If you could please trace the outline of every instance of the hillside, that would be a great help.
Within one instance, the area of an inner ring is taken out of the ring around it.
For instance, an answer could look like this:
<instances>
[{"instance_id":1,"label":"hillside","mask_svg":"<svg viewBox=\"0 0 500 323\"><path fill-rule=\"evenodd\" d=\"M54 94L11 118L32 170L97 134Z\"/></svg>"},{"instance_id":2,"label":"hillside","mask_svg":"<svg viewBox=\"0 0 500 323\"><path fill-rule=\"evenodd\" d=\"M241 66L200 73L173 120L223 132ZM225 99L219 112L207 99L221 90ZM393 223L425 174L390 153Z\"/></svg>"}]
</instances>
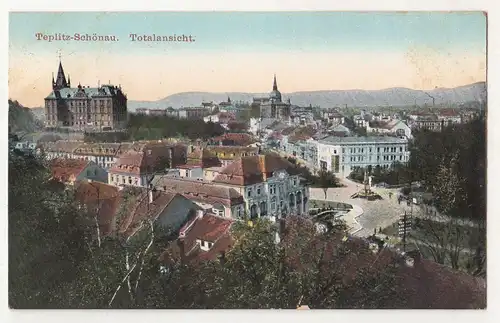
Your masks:
<instances>
[{"instance_id":1,"label":"hillside","mask_svg":"<svg viewBox=\"0 0 500 323\"><path fill-rule=\"evenodd\" d=\"M314 105L323 108L339 106L373 107L382 106L412 106L416 104L420 106L433 104L433 96L436 105L441 104L460 104L473 101L484 101L486 94L486 82L479 82L473 84L452 88L439 88L429 91L416 90L405 88L394 88L379 90L343 90L309 91L286 93L282 93L283 100L290 99L291 103L302 106ZM250 93L236 92L222 93L200 92L185 92L171 95L158 101L128 101L129 111L134 111L139 108L165 109L170 106L176 109L185 106L199 106L202 101L209 101L219 102L227 100L228 95L234 101L244 101L251 102L253 97L267 96L267 93Z\"/></svg>"},{"instance_id":2,"label":"hillside","mask_svg":"<svg viewBox=\"0 0 500 323\"><path fill-rule=\"evenodd\" d=\"M8 112L9 120L9 132L32 132L41 128L42 126L41 122L37 119L30 109L22 106L18 101L14 101L9 99L8 102L9 108Z\"/></svg>"}]
</instances>

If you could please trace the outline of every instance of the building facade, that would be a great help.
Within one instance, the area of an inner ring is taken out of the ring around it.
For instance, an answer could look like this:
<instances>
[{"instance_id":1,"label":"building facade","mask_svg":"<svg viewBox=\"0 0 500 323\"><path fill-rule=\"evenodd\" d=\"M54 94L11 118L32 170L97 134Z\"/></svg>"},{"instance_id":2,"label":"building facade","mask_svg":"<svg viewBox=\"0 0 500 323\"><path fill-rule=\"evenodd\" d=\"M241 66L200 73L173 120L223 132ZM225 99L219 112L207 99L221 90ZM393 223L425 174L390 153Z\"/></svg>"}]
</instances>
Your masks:
<instances>
[{"instance_id":1,"label":"building facade","mask_svg":"<svg viewBox=\"0 0 500 323\"><path fill-rule=\"evenodd\" d=\"M182 145L167 145L162 142L157 144L144 144L139 147L130 150L121 155L114 165L109 170L108 183L116 186L135 186L146 187L150 186L152 180L155 175L160 174L164 175L168 173L170 168L174 168L178 165L182 165L186 163L187 147Z\"/></svg>"},{"instance_id":2,"label":"building facade","mask_svg":"<svg viewBox=\"0 0 500 323\"><path fill-rule=\"evenodd\" d=\"M90 131L99 131L125 128L127 121L127 98L121 88L113 85L101 85L96 88L86 87L79 84L76 88L72 88L69 77L66 79L63 68L60 62L56 80L52 79L52 91L45 99L45 127L58 127L81 131L85 130Z\"/></svg>"},{"instance_id":3,"label":"building facade","mask_svg":"<svg viewBox=\"0 0 500 323\"><path fill-rule=\"evenodd\" d=\"M336 176L345 178L358 167L363 168L379 166L383 168L388 168L396 162L406 164L409 160L408 140L396 137L384 136L374 136L372 137L328 137L318 141L318 165L319 169L333 172Z\"/></svg>"},{"instance_id":4,"label":"building facade","mask_svg":"<svg viewBox=\"0 0 500 323\"><path fill-rule=\"evenodd\" d=\"M276 154L269 154L241 158L220 171L212 183L234 189L242 196L245 202L245 213L252 219L263 217L278 219L286 216L292 214L302 215L307 213L309 209L309 189L302 183L301 178L297 170L290 162Z\"/></svg>"}]
</instances>

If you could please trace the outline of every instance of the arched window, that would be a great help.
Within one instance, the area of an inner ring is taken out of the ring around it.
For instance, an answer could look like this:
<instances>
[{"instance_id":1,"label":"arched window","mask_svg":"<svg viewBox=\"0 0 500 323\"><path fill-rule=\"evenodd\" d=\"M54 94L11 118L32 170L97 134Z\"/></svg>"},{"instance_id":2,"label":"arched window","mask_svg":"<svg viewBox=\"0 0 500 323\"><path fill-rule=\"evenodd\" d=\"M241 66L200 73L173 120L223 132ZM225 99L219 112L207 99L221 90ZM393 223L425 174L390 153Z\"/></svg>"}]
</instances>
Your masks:
<instances>
[{"instance_id":1,"label":"arched window","mask_svg":"<svg viewBox=\"0 0 500 323\"><path fill-rule=\"evenodd\" d=\"M250 208L250 215L251 219L256 219L258 217L257 210L257 205L253 204Z\"/></svg>"},{"instance_id":2,"label":"arched window","mask_svg":"<svg viewBox=\"0 0 500 323\"><path fill-rule=\"evenodd\" d=\"M263 202L260 203L260 216L266 216L267 214L267 203L263 201Z\"/></svg>"},{"instance_id":3,"label":"arched window","mask_svg":"<svg viewBox=\"0 0 500 323\"><path fill-rule=\"evenodd\" d=\"M302 196L301 192L297 192L296 197L296 202L297 210L299 214L302 212L301 204L302 200Z\"/></svg>"},{"instance_id":4,"label":"arched window","mask_svg":"<svg viewBox=\"0 0 500 323\"><path fill-rule=\"evenodd\" d=\"M276 197L273 197L271 200L271 213L275 213L276 211L277 206L276 201L277 203Z\"/></svg>"},{"instance_id":5,"label":"arched window","mask_svg":"<svg viewBox=\"0 0 500 323\"><path fill-rule=\"evenodd\" d=\"M289 196L289 205L290 209L294 208L295 204L295 198L293 193L292 192Z\"/></svg>"}]
</instances>

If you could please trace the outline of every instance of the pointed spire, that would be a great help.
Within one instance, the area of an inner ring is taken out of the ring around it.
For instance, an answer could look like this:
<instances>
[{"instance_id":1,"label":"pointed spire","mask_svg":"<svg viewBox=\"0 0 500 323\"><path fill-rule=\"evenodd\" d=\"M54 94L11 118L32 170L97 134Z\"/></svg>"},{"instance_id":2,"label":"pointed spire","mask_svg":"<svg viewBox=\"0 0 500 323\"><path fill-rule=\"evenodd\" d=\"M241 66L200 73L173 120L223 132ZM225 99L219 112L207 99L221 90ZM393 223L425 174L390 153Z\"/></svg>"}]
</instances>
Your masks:
<instances>
[{"instance_id":1,"label":"pointed spire","mask_svg":"<svg viewBox=\"0 0 500 323\"><path fill-rule=\"evenodd\" d=\"M71 87L70 78L69 73L68 75L67 86L70 87Z\"/></svg>"},{"instance_id":2,"label":"pointed spire","mask_svg":"<svg viewBox=\"0 0 500 323\"><path fill-rule=\"evenodd\" d=\"M278 90L276 78L276 74L274 74L273 90L273 91L277 91Z\"/></svg>"},{"instance_id":3,"label":"pointed spire","mask_svg":"<svg viewBox=\"0 0 500 323\"><path fill-rule=\"evenodd\" d=\"M60 61L58 70L57 77L55 84L55 86L59 89L63 88L68 87L68 85L65 77L64 72L62 65L62 62Z\"/></svg>"}]
</instances>

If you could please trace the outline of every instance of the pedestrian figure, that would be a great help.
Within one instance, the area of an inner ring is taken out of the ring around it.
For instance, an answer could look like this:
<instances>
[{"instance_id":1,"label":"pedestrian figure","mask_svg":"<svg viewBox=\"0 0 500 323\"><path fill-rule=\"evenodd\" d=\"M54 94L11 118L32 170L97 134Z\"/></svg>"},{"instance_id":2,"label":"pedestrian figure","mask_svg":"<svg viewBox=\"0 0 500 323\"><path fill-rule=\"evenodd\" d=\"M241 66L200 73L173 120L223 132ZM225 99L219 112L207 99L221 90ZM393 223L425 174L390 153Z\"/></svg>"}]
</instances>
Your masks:
<instances>
[{"instance_id":1,"label":"pedestrian figure","mask_svg":"<svg viewBox=\"0 0 500 323\"><path fill-rule=\"evenodd\" d=\"M379 227L379 233L382 233L382 229L383 228Z\"/></svg>"}]
</instances>

